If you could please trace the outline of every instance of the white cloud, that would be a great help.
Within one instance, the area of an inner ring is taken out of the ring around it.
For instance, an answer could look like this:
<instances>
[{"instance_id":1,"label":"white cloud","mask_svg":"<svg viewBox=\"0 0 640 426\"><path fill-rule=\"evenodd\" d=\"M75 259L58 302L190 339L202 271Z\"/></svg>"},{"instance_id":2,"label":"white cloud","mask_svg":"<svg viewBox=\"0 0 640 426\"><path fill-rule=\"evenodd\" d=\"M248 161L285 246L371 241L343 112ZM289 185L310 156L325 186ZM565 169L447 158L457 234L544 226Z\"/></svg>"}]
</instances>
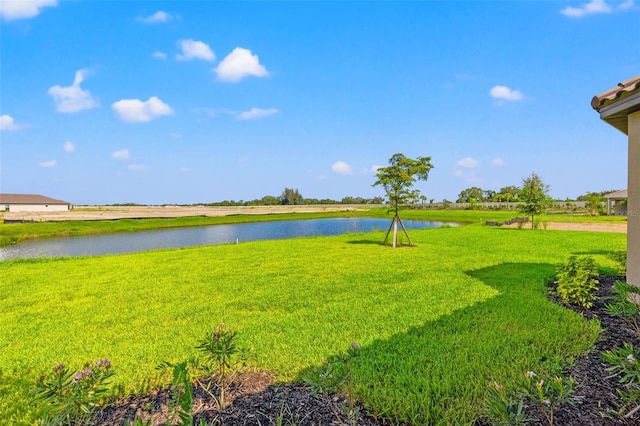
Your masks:
<instances>
[{"instance_id":1,"label":"white cloud","mask_svg":"<svg viewBox=\"0 0 640 426\"><path fill-rule=\"evenodd\" d=\"M147 24L162 23L167 22L171 19L171 15L163 11L158 11L154 13L154 14L147 17L143 17L137 18L137 21Z\"/></svg>"},{"instance_id":2,"label":"white cloud","mask_svg":"<svg viewBox=\"0 0 640 426\"><path fill-rule=\"evenodd\" d=\"M505 164L504 160L502 158L498 157L497 157L493 159L491 163L494 166L501 166Z\"/></svg>"},{"instance_id":3,"label":"white cloud","mask_svg":"<svg viewBox=\"0 0 640 426\"><path fill-rule=\"evenodd\" d=\"M334 173L347 175L352 174L352 168L348 163L341 161L337 161L337 162L333 164L331 168Z\"/></svg>"},{"instance_id":4,"label":"white cloud","mask_svg":"<svg viewBox=\"0 0 640 426\"><path fill-rule=\"evenodd\" d=\"M455 170L453 174L454 176L458 177L462 177L464 174L465 173L461 170Z\"/></svg>"},{"instance_id":5,"label":"white cloud","mask_svg":"<svg viewBox=\"0 0 640 426\"><path fill-rule=\"evenodd\" d=\"M605 0L591 0L591 1L582 5L578 7L573 7L569 6L560 11L561 13L566 16L578 18L584 16L593 14L606 13L610 13L612 10L611 6L607 4Z\"/></svg>"},{"instance_id":6,"label":"white cloud","mask_svg":"<svg viewBox=\"0 0 640 426\"><path fill-rule=\"evenodd\" d=\"M128 170L133 171L146 171L150 168L142 164L131 164L128 166Z\"/></svg>"},{"instance_id":7,"label":"white cloud","mask_svg":"<svg viewBox=\"0 0 640 426\"><path fill-rule=\"evenodd\" d=\"M370 171L374 174L375 174L379 171L377 170L384 167L385 166L377 165L373 165L372 167L371 165Z\"/></svg>"},{"instance_id":8,"label":"white cloud","mask_svg":"<svg viewBox=\"0 0 640 426\"><path fill-rule=\"evenodd\" d=\"M189 172L190 171L188 167L180 167L179 170L180 172L185 173Z\"/></svg>"},{"instance_id":9,"label":"white cloud","mask_svg":"<svg viewBox=\"0 0 640 426\"><path fill-rule=\"evenodd\" d=\"M180 40L176 43L180 49L182 53L180 54L176 54L176 59L180 60L184 60L199 59L207 61L215 61L215 54L207 44L201 41L197 41L190 39L186 40Z\"/></svg>"},{"instance_id":10,"label":"white cloud","mask_svg":"<svg viewBox=\"0 0 640 426\"><path fill-rule=\"evenodd\" d=\"M50 160L48 161L44 161L39 163L39 167L45 168L49 168L57 166L57 161L55 160Z\"/></svg>"},{"instance_id":11,"label":"white cloud","mask_svg":"<svg viewBox=\"0 0 640 426\"><path fill-rule=\"evenodd\" d=\"M117 115L122 121L129 122L148 122L160 116L169 115L173 115L174 111L171 107L155 96L151 96L147 101L142 101L138 99L123 99L112 104L112 108Z\"/></svg>"},{"instance_id":12,"label":"white cloud","mask_svg":"<svg viewBox=\"0 0 640 426\"><path fill-rule=\"evenodd\" d=\"M619 5L617 8L619 10L627 10L632 8L636 5L635 4L634 0L627 0Z\"/></svg>"},{"instance_id":13,"label":"white cloud","mask_svg":"<svg viewBox=\"0 0 640 426\"><path fill-rule=\"evenodd\" d=\"M126 148L119 151L116 151L111 154L111 157L115 159L122 160L129 160L130 158L130 154L129 152Z\"/></svg>"},{"instance_id":14,"label":"white cloud","mask_svg":"<svg viewBox=\"0 0 640 426\"><path fill-rule=\"evenodd\" d=\"M57 0L0 0L0 17L6 20L13 20L25 18L31 18L37 16L43 8L57 6Z\"/></svg>"},{"instance_id":15,"label":"white cloud","mask_svg":"<svg viewBox=\"0 0 640 426\"><path fill-rule=\"evenodd\" d=\"M63 113L72 113L87 109L95 108L99 106L99 102L93 98L88 90L84 90L79 86L92 71L88 69L81 69L76 71L74 81L72 85L67 87L62 87L58 85L53 86L48 90L48 94L52 96L56 105L56 111Z\"/></svg>"},{"instance_id":16,"label":"white cloud","mask_svg":"<svg viewBox=\"0 0 640 426\"><path fill-rule=\"evenodd\" d=\"M510 101L516 101L524 99L524 94L517 90L513 90L506 86L496 85L490 90L490 94L493 98L505 100Z\"/></svg>"},{"instance_id":17,"label":"white cloud","mask_svg":"<svg viewBox=\"0 0 640 426\"><path fill-rule=\"evenodd\" d=\"M154 58L163 59L167 59L167 57L166 53L159 51L157 51L152 54L152 55Z\"/></svg>"},{"instance_id":18,"label":"white cloud","mask_svg":"<svg viewBox=\"0 0 640 426\"><path fill-rule=\"evenodd\" d=\"M9 115L5 114L1 116L0 117L0 131L12 131L19 130L24 127L23 125L19 125L15 123L14 118Z\"/></svg>"},{"instance_id":19,"label":"white cloud","mask_svg":"<svg viewBox=\"0 0 640 426\"><path fill-rule=\"evenodd\" d=\"M273 108L269 109L252 108L251 110L239 113L236 118L238 120L249 120L263 118L278 113L278 110Z\"/></svg>"},{"instance_id":20,"label":"white cloud","mask_svg":"<svg viewBox=\"0 0 640 426\"><path fill-rule=\"evenodd\" d=\"M237 47L213 70L216 72L218 80L232 83L237 82L248 76L264 77L270 75L265 67L259 63L259 59L257 55L253 55L251 50Z\"/></svg>"},{"instance_id":21,"label":"white cloud","mask_svg":"<svg viewBox=\"0 0 640 426\"><path fill-rule=\"evenodd\" d=\"M467 168L473 168L477 167L480 163L479 161L471 157L467 157L457 161L457 165Z\"/></svg>"},{"instance_id":22,"label":"white cloud","mask_svg":"<svg viewBox=\"0 0 640 426\"><path fill-rule=\"evenodd\" d=\"M75 145L70 141L66 141L63 146L64 151L67 152L74 152L75 150Z\"/></svg>"}]
</instances>

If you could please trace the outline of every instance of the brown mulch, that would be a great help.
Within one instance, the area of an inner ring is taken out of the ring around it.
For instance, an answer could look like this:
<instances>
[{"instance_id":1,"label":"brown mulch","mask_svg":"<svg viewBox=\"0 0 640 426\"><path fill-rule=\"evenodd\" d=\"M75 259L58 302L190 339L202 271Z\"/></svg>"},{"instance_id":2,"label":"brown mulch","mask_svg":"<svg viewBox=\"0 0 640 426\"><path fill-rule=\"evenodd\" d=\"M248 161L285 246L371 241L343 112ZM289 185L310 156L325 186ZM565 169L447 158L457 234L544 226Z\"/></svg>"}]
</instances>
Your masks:
<instances>
[{"instance_id":1,"label":"brown mulch","mask_svg":"<svg viewBox=\"0 0 640 426\"><path fill-rule=\"evenodd\" d=\"M343 396L316 394L307 386L300 384L276 384L268 374L260 372L248 372L239 376L229 386L227 398L228 405L220 411L216 400L205 390L206 384L194 386L194 411L197 425L201 418L211 424L228 425L328 425L384 425L389 423L376 417L360 406L350 404ZM598 298L591 309L569 306L565 306L579 313L588 319L597 318L604 329L590 354L577 358L573 367L566 372L566 376L573 376L579 385L574 394L581 398L577 404L562 406L555 414L555 424L566 426L640 425L640 413L628 419L619 414L621 401L618 392L623 386L605 370L607 366L599 353L622 346L626 342L640 348L640 336L621 319L608 314L604 308L613 294L612 287L616 280L624 281L624 277L599 276L600 284L597 294ZM96 416L97 425L123 425L137 416L151 421L153 426L167 424L170 390L165 389L141 396L130 397L104 409ZM536 420L538 424L549 425L544 414L535 407L528 409L527 416ZM552 291L549 298L557 303L562 304ZM487 424L482 419L476 425Z\"/></svg>"}]
</instances>

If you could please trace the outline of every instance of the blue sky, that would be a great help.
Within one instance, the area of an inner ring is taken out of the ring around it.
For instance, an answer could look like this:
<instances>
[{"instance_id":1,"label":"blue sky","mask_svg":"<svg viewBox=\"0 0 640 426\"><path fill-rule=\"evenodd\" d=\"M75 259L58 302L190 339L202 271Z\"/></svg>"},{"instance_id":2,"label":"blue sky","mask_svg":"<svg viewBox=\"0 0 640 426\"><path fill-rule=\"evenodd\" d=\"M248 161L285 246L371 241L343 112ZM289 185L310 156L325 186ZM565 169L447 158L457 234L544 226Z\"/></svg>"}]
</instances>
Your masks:
<instances>
[{"instance_id":1,"label":"blue sky","mask_svg":"<svg viewBox=\"0 0 640 426\"><path fill-rule=\"evenodd\" d=\"M376 166L384 165L395 152L411 157L431 156L434 167L427 182L416 185L427 198L456 200L459 191L472 186L493 190L516 184L535 171L559 198L574 198L586 192L627 188L627 138L600 120L589 104L592 97L640 73L640 4L631 0L526 1L322 2L104 1L0 0L0 191L7 193L37 193L79 204L141 203L145 204L214 202L227 199L246 200L281 194L285 187L297 188L307 198L371 197L384 195L381 188L372 188Z\"/></svg>"}]
</instances>

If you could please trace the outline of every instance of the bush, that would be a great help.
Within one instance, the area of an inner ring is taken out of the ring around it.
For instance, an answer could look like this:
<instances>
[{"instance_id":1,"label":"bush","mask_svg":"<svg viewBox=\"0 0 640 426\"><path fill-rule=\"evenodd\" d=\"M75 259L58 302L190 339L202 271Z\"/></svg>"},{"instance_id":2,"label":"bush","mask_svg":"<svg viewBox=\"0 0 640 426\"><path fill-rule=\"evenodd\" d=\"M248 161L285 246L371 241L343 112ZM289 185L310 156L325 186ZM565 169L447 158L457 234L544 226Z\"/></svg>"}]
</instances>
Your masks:
<instances>
[{"instance_id":1,"label":"bush","mask_svg":"<svg viewBox=\"0 0 640 426\"><path fill-rule=\"evenodd\" d=\"M108 382L113 373L111 369L111 361L104 359L91 363L86 363L83 370L79 372L74 372L61 363L53 367L49 373L42 376L37 380L35 392L37 399L44 401L48 404L45 417L42 421L41 425L71 425L78 426L91 424L91 416L105 398L108 387Z\"/></svg>"},{"instance_id":2,"label":"bush","mask_svg":"<svg viewBox=\"0 0 640 426\"><path fill-rule=\"evenodd\" d=\"M567 261L557 267L556 274L557 291L564 303L575 304L588 308L592 307L592 302L596 299L595 292L598 288L599 281L595 278L598 274L597 267L593 258L587 257L570 256Z\"/></svg>"}]
</instances>

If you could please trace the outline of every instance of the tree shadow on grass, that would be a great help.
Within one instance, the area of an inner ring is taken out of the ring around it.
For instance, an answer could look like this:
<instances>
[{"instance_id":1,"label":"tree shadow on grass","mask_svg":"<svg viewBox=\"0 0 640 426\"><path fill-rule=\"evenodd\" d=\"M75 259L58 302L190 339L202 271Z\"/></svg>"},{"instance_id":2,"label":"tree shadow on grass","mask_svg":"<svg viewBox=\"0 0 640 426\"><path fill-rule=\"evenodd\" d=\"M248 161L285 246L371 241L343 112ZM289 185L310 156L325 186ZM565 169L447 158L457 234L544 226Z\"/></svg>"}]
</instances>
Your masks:
<instances>
[{"instance_id":1,"label":"tree shadow on grass","mask_svg":"<svg viewBox=\"0 0 640 426\"><path fill-rule=\"evenodd\" d=\"M349 241L348 244L352 244L357 245L361 244L378 245L383 245L382 241L378 240L352 240L354 241Z\"/></svg>"},{"instance_id":2,"label":"tree shadow on grass","mask_svg":"<svg viewBox=\"0 0 640 426\"><path fill-rule=\"evenodd\" d=\"M551 264L505 263L465 273L498 291L491 297L386 338L376 339L362 346L353 357L348 356L350 342L345 342L344 352L330 356L323 364L310 367L299 372L298 380L315 381L318 388L330 386L333 380L340 390L345 390L379 416L400 424L470 424L478 419L488 382L494 380L503 383L514 380L527 371L551 371L557 373L568 365L571 359L588 348L597 335L597 326L551 302L546 297L546 285L555 270Z\"/></svg>"},{"instance_id":3,"label":"tree shadow on grass","mask_svg":"<svg viewBox=\"0 0 640 426\"><path fill-rule=\"evenodd\" d=\"M551 264L505 263L464 273L478 281L477 286L469 287L468 291L485 291L488 295L484 299L415 326L404 326L400 317L391 328L400 331L385 337L375 338L355 350L346 340L342 351L327 356L326 361L301 370L293 383L252 385L221 413L214 407L204 407L199 415L208 420L219 419L224 425L274 423L279 419L299 424L330 424L334 422L365 425L384 424L471 424L481 416L482 404L489 380L507 384L527 371L557 372L568 364L570 358L587 349L595 338L597 326L546 299L546 284L555 270ZM156 402L137 399L134 404L137 409ZM390 329L387 318L380 317L380 329ZM383 306L372 312L372 316L385 311ZM317 394L320 390L332 395Z\"/></svg>"}]
</instances>

